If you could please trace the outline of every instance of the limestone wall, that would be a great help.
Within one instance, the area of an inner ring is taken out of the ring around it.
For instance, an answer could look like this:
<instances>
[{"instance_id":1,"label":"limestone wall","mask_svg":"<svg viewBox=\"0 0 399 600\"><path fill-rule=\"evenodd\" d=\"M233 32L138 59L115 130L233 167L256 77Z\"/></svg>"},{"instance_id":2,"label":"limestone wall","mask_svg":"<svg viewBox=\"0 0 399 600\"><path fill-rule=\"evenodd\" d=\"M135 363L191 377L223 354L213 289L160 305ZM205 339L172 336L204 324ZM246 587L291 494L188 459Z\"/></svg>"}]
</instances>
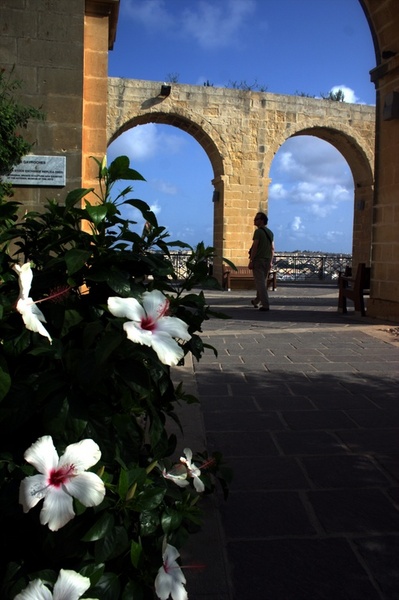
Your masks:
<instances>
[{"instance_id":1,"label":"limestone wall","mask_svg":"<svg viewBox=\"0 0 399 600\"><path fill-rule=\"evenodd\" d=\"M376 86L377 100L376 163L375 161L376 185L373 214L372 251L372 271L371 298L368 304L368 312L369 316L384 317L399 322L399 141L399 14L397 0L387 0L383 3L376 0L363 0L374 35L376 49L377 67L371 71L371 77Z\"/></svg>"},{"instance_id":2,"label":"limestone wall","mask_svg":"<svg viewBox=\"0 0 399 600\"><path fill-rule=\"evenodd\" d=\"M0 11L1 34L0 39L0 51L2 66L9 70L14 64L16 77L22 81L21 102L41 109L45 114L45 121L30 124L26 136L34 145L32 153L42 155L66 156L66 188L40 187L18 187L16 199L23 202L27 210L39 210L46 198L65 198L66 191L81 186L82 140L83 51L84 21L84 0L2 0Z\"/></svg>"}]
</instances>

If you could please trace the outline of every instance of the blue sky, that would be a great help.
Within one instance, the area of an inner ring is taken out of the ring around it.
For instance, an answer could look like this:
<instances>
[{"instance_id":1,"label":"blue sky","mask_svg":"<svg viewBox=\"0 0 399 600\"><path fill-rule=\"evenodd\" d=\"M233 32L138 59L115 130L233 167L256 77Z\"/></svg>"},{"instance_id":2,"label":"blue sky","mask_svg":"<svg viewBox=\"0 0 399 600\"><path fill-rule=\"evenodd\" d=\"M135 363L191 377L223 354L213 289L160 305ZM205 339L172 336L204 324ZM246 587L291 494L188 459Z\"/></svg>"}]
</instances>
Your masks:
<instances>
[{"instance_id":1,"label":"blue sky","mask_svg":"<svg viewBox=\"0 0 399 600\"><path fill-rule=\"evenodd\" d=\"M121 0L118 28L114 50L109 53L109 76L165 82L171 75L183 84L202 85L207 81L215 86L230 87L235 83L258 84L270 93L287 94L305 93L318 97L332 90L343 89L346 101L375 104L375 91L368 72L375 66L375 57L370 31L358 0ZM269 190L269 225L275 234L277 251L309 250L327 252L351 252L353 216L353 179L347 163L334 147L316 138L304 136L287 140L275 156L269 176L272 180ZM192 245L200 241L212 246L213 237L212 170L205 152L191 136L171 126L151 124L131 128L108 148L108 161L121 154L129 155L132 166L146 178L146 183L134 183L134 196L145 200L155 210L160 224L166 227L172 239L180 239ZM141 230L141 220L136 229Z\"/></svg>"}]
</instances>

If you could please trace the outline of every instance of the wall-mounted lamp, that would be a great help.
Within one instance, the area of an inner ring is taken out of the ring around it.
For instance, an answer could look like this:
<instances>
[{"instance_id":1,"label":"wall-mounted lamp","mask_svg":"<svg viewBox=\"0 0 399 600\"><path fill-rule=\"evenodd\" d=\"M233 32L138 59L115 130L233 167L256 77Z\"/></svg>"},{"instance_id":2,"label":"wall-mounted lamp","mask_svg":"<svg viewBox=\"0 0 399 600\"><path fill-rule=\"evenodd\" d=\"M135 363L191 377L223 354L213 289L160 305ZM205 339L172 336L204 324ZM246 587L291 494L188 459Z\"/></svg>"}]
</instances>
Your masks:
<instances>
[{"instance_id":1,"label":"wall-mounted lamp","mask_svg":"<svg viewBox=\"0 0 399 600\"><path fill-rule=\"evenodd\" d=\"M163 84L161 87L161 91L159 95L160 97L165 98L169 96L171 92L171 86L169 85Z\"/></svg>"},{"instance_id":2,"label":"wall-mounted lamp","mask_svg":"<svg viewBox=\"0 0 399 600\"><path fill-rule=\"evenodd\" d=\"M212 201L213 202L218 202L220 198L220 192L216 190L213 192Z\"/></svg>"}]
</instances>

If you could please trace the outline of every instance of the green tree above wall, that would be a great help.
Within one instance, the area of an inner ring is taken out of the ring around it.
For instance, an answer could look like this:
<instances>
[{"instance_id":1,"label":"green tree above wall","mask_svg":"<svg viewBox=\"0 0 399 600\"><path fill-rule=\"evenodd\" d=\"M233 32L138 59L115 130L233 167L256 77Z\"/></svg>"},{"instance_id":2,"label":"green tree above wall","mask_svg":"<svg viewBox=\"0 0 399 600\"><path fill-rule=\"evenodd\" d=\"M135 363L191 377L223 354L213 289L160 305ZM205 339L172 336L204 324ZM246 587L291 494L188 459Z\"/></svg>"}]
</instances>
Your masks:
<instances>
[{"instance_id":1,"label":"green tree above wall","mask_svg":"<svg viewBox=\"0 0 399 600\"><path fill-rule=\"evenodd\" d=\"M30 119L44 119L44 113L38 109L30 106L25 106L18 101L17 95L22 86L22 82L15 78L14 68L7 72L4 68L0 70L0 202L6 197L12 196L11 184L6 183L1 181L1 177L9 174L15 165L19 164L23 156L29 153L32 148L33 144L27 141L21 134L21 130L26 129Z\"/></svg>"}]
</instances>

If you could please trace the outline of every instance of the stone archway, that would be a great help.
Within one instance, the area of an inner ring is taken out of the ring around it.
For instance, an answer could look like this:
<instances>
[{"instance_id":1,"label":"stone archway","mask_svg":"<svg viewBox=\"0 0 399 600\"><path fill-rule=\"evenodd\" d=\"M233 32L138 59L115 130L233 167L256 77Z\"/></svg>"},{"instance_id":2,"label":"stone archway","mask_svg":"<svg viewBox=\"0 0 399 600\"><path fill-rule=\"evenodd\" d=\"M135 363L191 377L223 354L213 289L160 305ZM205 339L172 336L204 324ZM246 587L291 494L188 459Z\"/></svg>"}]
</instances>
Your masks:
<instances>
[{"instance_id":1,"label":"stone archway","mask_svg":"<svg viewBox=\"0 0 399 600\"><path fill-rule=\"evenodd\" d=\"M109 78L108 87L108 112L107 129L109 142L128 129L136 125L152 122L173 125L189 133L201 144L208 156L214 172L213 184L215 189L214 218L214 245L218 254L214 270L216 277L221 278L222 257L228 258L238 265L246 265L248 243L253 233L253 213L267 209L270 164L276 151L286 138L303 133L314 135L331 142L346 158L359 185L357 189L356 206L370 208L369 192L372 186L372 171L374 140L375 111L373 107L299 97L230 89L173 84L167 97L161 93L161 86L158 82ZM369 265L370 226L360 229L356 239L356 257L368 256L365 260Z\"/></svg>"},{"instance_id":2,"label":"stone archway","mask_svg":"<svg viewBox=\"0 0 399 600\"><path fill-rule=\"evenodd\" d=\"M193 137L201 146L204 150L211 164L213 175L212 183L214 187L213 204L214 208L213 215L214 228L213 226L214 235L213 244L219 256L223 256L223 247L222 243L223 233L223 203L219 200L224 197L224 167L227 162L220 149L222 149L226 155L228 149L224 149L224 143L219 137L216 132L212 131L212 136L195 122L189 120L187 116L179 114L156 112L152 112L134 117L127 122L114 133L109 140L109 145L113 142L121 135L128 130L139 125L144 125L149 123L162 124L177 127Z\"/></svg>"},{"instance_id":3,"label":"stone archway","mask_svg":"<svg viewBox=\"0 0 399 600\"><path fill-rule=\"evenodd\" d=\"M331 127L316 125L309 128L299 129L289 137L306 136L313 136L331 144L339 151L348 164L353 176L354 186L354 211L352 252L354 269L359 262L364 262L368 265L370 264L371 256L372 216L374 182L372 168L373 154L370 149L360 146L357 139L353 138L351 132L345 130L345 125L341 130ZM283 140L275 140L279 145L275 150L274 155L288 137ZM271 163L268 167L270 172Z\"/></svg>"}]
</instances>

